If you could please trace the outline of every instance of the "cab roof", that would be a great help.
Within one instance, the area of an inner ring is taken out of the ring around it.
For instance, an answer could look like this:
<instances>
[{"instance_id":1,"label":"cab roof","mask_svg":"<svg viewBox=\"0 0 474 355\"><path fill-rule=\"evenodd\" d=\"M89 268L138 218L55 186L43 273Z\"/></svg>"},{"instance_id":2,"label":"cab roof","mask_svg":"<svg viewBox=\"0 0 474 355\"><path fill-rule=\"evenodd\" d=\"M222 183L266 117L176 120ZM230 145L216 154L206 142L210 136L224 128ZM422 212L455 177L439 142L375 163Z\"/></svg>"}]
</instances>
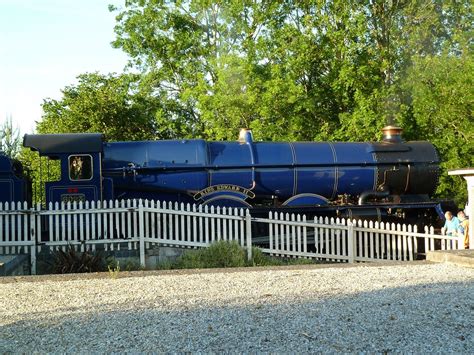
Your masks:
<instances>
[{"instance_id":1,"label":"cab roof","mask_svg":"<svg viewBox=\"0 0 474 355\"><path fill-rule=\"evenodd\" d=\"M23 140L23 146L39 152L42 155L49 155L69 153L93 153L102 152L103 148L104 135L101 133L69 133L67 134L25 134Z\"/></svg>"}]
</instances>

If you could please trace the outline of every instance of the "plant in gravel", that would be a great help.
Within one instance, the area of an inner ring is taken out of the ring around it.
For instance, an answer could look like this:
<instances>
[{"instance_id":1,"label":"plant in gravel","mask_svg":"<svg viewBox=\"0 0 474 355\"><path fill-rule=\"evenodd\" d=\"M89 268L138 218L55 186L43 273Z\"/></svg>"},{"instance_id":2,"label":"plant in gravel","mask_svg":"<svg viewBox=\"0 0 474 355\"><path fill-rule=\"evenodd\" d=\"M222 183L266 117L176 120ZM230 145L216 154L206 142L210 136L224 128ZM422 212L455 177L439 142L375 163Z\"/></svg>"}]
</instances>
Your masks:
<instances>
[{"instance_id":1,"label":"plant in gravel","mask_svg":"<svg viewBox=\"0 0 474 355\"><path fill-rule=\"evenodd\" d=\"M55 273L83 273L103 271L104 269L104 257L100 251L94 251L86 250L82 252L77 251L75 247L71 245L68 245L65 250L59 249L53 252L52 253L52 271Z\"/></svg>"},{"instance_id":2,"label":"plant in gravel","mask_svg":"<svg viewBox=\"0 0 474 355\"><path fill-rule=\"evenodd\" d=\"M119 261L116 261L116 265L115 267L110 265L108 265L109 276L113 279L116 279L118 276L120 272L120 266Z\"/></svg>"}]
</instances>

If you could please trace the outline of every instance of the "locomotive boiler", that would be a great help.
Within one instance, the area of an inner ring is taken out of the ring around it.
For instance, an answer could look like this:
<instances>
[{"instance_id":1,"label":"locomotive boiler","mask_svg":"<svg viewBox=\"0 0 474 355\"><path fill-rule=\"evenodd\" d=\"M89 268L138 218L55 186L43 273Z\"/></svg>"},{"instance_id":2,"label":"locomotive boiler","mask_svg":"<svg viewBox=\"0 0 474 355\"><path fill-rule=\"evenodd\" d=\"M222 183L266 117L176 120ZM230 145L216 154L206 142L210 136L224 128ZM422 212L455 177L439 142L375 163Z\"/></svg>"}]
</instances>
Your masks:
<instances>
[{"instance_id":1,"label":"locomotive boiler","mask_svg":"<svg viewBox=\"0 0 474 355\"><path fill-rule=\"evenodd\" d=\"M384 128L383 141L370 143L316 142L254 142L250 130L242 130L238 141L212 142L196 139L118 142L105 142L102 134L78 134L24 135L24 146L38 151L40 155L61 160L61 180L46 183L46 202L121 199L137 198L233 207L247 207L256 210L276 209L318 212L352 217L355 214L396 215L403 218L408 214L416 218L441 213L440 204L430 198L438 185L439 158L434 145L425 141L403 142L400 128L389 126Z\"/></svg>"}]
</instances>

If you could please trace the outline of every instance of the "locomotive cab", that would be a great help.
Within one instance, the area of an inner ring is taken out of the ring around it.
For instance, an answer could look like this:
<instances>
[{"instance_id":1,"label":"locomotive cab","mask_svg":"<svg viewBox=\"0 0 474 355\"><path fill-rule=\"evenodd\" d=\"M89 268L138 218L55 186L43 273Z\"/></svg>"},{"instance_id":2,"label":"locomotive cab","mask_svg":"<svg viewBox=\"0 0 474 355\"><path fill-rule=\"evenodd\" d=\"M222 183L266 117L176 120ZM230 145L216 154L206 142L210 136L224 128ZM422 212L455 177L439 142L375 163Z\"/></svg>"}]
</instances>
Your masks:
<instances>
[{"instance_id":1,"label":"locomotive cab","mask_svg":"<svg viewBox=\"0 0 474 355\"><path fill-rule=\"evenodd\" d=\"M103 150L102 146L103 138L102 134L89 133L85 134L60 134L38 135L25 135L23 145L33 150L38 152L40 156L45 156L52 160L60 160L60 175L58 181L50 181L45 183L45 189L46 203L62 201L63 203L72 202L98 201L112 198L112 181L109 179L103 179L101 174L102 156Z\"/></svg>"}]
</instances>

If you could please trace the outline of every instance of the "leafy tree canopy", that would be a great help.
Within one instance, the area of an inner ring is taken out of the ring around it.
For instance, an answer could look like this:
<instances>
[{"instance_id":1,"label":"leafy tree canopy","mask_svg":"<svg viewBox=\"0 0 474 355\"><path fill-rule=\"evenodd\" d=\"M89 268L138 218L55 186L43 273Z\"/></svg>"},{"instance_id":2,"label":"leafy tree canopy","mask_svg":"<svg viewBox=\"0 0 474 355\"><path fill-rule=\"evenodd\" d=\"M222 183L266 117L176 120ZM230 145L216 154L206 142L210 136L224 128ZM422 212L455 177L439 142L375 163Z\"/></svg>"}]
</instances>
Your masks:
<instances>
[{"instance_id":1,"label":"leafy tree canopy","mask_svg":"<svg viewBox=\"0 0 474 355\"><path fill-rule=\"evenodd\" d=\"M140 94L137 89L137 76L128 74L116 75L112 74L106 75L101 75L97 73L79 74L77 85L65 87L62 91L62 100L46 99L43 104L44 118L37 126L38 133L52 133L99 132L105 133L109 140L126 140L151 139L156 136L156 127L154 117L157 108L154 101L148 97Z\"/></svg>"},{"instance_id":2,"label":"leafy tree canopy","mask_svg":"<svg viewBox=\"0 0 474 355\"><path fill-rule=\"evenodd\" d=\"M20 136L19 129L14 127L13 124L12 117L8 116L4 122L0 126L0 150L6 155L12 158L17 158L21 148L21 141Z\"/></svg>"}]
</instances>

